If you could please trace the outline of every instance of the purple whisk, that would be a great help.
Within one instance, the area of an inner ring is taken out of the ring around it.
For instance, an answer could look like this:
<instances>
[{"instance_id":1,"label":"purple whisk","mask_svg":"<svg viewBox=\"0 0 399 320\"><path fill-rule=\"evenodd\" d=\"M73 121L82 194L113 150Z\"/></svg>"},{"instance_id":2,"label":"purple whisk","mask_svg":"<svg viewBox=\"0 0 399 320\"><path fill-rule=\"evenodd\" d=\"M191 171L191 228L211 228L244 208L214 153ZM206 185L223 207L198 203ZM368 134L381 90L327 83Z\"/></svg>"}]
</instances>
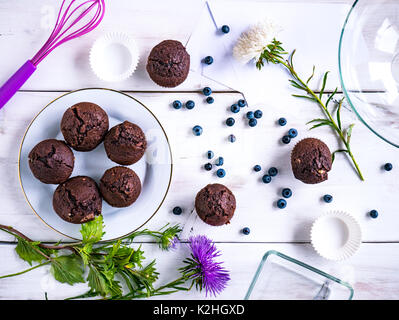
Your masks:
<instances>
[{"instance_id":1,"label":"purple whisk","mask_svg":"<svg viewBox=\"0 0 399 320\"><path fill-rule=\"evenodd\" d=\"M17 92L33 73L41 61L56 48L66 42L79 37L88 33L97 27L103 19L105 11L105 0L88 0L84 1L74 0L69 1L69 5L66 5L67 0L63 0L60 8L55 26L49 38L43 46L32 59L27 61L0 89L0 109L10 100L13 95ZM77 26L85 17L88 20L82 27Z\"/></svg>"}]
</instances>

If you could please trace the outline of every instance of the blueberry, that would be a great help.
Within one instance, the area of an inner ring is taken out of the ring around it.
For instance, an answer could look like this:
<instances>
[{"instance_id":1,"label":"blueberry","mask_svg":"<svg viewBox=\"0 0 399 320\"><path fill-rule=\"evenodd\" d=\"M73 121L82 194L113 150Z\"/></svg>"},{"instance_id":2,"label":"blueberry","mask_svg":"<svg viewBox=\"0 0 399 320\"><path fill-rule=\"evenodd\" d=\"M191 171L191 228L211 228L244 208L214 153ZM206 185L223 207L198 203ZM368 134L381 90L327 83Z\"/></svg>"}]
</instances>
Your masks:
<instances>
[{"instance_id":1,"label":"blueberry","mask_svg":"<svg viewBox=\"0 0 399 320\"><path fill-rule=\"evenodd\" d=\"M284 188L282 191L282 196L285 198L290 198L292 196L292 192L291 189L287 188Z\"/></svg>"},{"instance_id":2,"label":"blueberry","mask_svg":"<svg viewBox=\"0 0 399 320\"><path fill-rule=\"evenodd\" d=\"M285 144L289 144L291 140L290 136L286 135L284 137L283 135L282 142Z\"/></svg>"},{"instance_id":3,"label":"blueberry","mask_svg":"<svg viewBox=\"0 0 399 320\"><path fill-rule=\"evenodd\" d=\"M253 119L254 117L254 112L250 111L249 110L246 114L246 117L249 119Z\"/></svg>"},{"instance_id":4,"label":"blueberry","mask_svg":"<svg viewBox=\"0 0 399 320\"><path fill-rule=\"evenodd\" d=\"M185 103L185 107L190 110L194 108L195 106L195 102L191 100L189 100Z\"/></svg>"},{"instance_id":5,"label":"blueberry","mask_svg":"<svg viewBox=\"0 0 399 320\"><path fill-rule=\"evenodd\" d=\"M177 100L175 100L172 105L173 105L173 108L178 109L179 109L183 106L182 105L181 101Z\"/></svg>"},{"instance_id":6,"label":"blueberry","mask_svg":"<svg viewBox=\"0 0 399 320\"><path fill-rule=\"evenodd\" d=\"M205 170L210 171L212 168L213 167L211 163L206 163L204 166Z\"/></svg>"},{"instance_id":7,"label":"blueberry","mask_svg":"<svg viewBox=\"0 0 399 320\"><path fill-rule=\"evenodd\" d=\"M246 227L242 229L243 234L248 235L250 234L250 229L247 227Z\"/></svg>"},{"instance_id":8,"label":"blueberry","mask_svg":"<svg viewBox=\"0 0 399 320\"><path fill-rule=\"evenodd\" d=\"M327 194L323 196L323 200L327 203L331 203L333 199L333 197L331 195Z\"/></svg>"},{"instance_id":9,"label":"blueberry","mask_svg":"<svg viewBox=\"0 0 399 320\"><path fill-rule=\"evenodd\" d=\"M213 57L211 56L206 56L204 59L204 63L210 65L213 63Z\"/></svg>"},{"instance_id":10,"label":"blueberry","mask_svg":"<svg viewBox=\"0 0 399 320\"><path fill-rule=\"evenodd\" d=\"M207 153L207 157L208 159L212 159L214 156L214 155L213 151L209 150Z\"/></svg>"},{"instance_id":11,"label":"blueberry","mask_svg":"<svg viewBox=\"0 0 399 320\"><path fill-rule=\"evenodd\" d=\"M216 174L219 178L223 178L224 177L226 173L224 169L218 169L216 173Z\"/></svg>"},{"instance_id":12,"label":"blueberry","mask_svg":"<svg viewBox=\"0 0 399 320\"><path fill-rule=\"evenodd\" d=\"M229 33L230 29L231 28L227 25L223 25L221 29L222 32L226 34Z\"/></svg>"},{"instance_id":13,"label":"blueberry","mask_svg":"<svg viewBox=\"0 0 399 320\"><path fill-rule=\"evenodd\" d=\"M292 128L288 131L288 134L290 138L295 138L298 134L297 130Z\"/></svg>"},{"instance_id":14,"label":"blueberry","mask_svg":"<svg viewBox=\"0 0 399 320\"><path fill-rule=\"evenodd\" d=\"M256 110L254 113L254 117L258 119L260 119L262 117L263 113L261 110Z\"/></svg>"},{"instance_id":15,"label":"blueberry","mask_svg":"<svg viewBox=\"0 0 399 320\"><path fill-rule=\"evenodd\" d=\"M222 166L224 163L224 158L222 157L218 157L218 158L215 163L217 166Z\"/></svg>"},{"instance_id":16,"label":"blueberry","mask_svg":"<svg viewBox=\"0 0 399 320\"><path fill-rule=\"evenodd\" d=\"M230 108L231 112L236 113L238 113L240 110L240 106L239 108L238 104L232 104Z\"/></svg>"},{"instance_id":17,"label":"blueberry","mask_svg":"<svg viewBox=\"0 0 399 320\"><path fill-rule=\"evenodd\" d=\"M273 177L274 175L275 177L278 173L278 169L274 167L272 167L268 170L268 174Z\"/></svg>"},{"instance_id":18,"label":"blueberry","mask_svg":"<svg viewBox=\"0 0 399 320\"><path fill-rule=\"evenodd\" d=\"M243 99L239 99L237 103L240 108L247 106L246 105L246 101Z\"/></svg>"},{"instance_id":19,"label":"blueberry","mask_svg":"<svg viewBox=\"0 0 399 320\"><path fill-rule=\"evenodd\" d=\"M269 175L265 175L262 177L262 181L265 183L270 183L272 179L273 178Z\"/></svg>"},{"instance_id":20,"label":"blueberry","mask_svg":"<svg viewBox=\"0 0 399 320\"><path fill-rule=\"evenodd\" d=\"M387 163L384 165L384 169L387 171L391 171L393 167L393 166L391 163Z\"/></svg>"},{"instance_id":21,"label":"blueberry","mask_svg":"<svg viewBox=\"0 0 399 320\"><path fill-rule=\"evenodd\" d=\"M281 209L285 208L287 205L287 204L286 200L282 199L279 199L277 202L277 207Z\"/></svg>"},{"instance_id":22,"label":"blueberry","mask_svg":"<svg viewBox=\"0 0 399 320\"><path fill-rule=\"evenodd\" d=\"M257 172L261 171L261 166L259 165L255 165L253 168L254 171Z\"/></svg>"},{"instance_id":23,"label":"blueberry","mask_svg":"<svg viewBox=\"0 0 399 320\"><path fill-rule=\"evenodd\" d=\"M287 120L284 118L280 118L278 121L278 122L280 126L285 126L287 124Z\"/></svg>"},{"instance_id":24,"label":"blueberry","mask_svg":"<svg viewBox=\"0 0 399 320\"><path fill-rule=\"evenodd\" d=\"M230 136L229 134L229 141L233 143L237 140L236 139L235 135L231 134Z\"/></svg>"},{"instance_id":25,"label":"blueberry","mask_svg":"<svg viewBox=\"0 0 399 320\"><path fill-rule=\"evenodd\" d=\"M228 117L230 118L226 119L226 125L228 126L232 126L236 123L235 122L234 118Z\"/></svg>"},{"instance_id":26,"label":"blueberry","mask_svg":"<svg viewBox=\"0 0 399 320\"><path fill-rule=\"evenodd\" d=\"M375 219L376 218L378 217L378 211L376 210L371 210L369 214L370 214L370 217Z\"/></svg>"},{"instance_id":27,"label":"blueberry","mask_svg":"<svg viewBox=\"0 0 399 320\"><path fill-rule=\"evenodd\" d=\"M208 96L212 94L212 91L210 87L204 87L203 90L203 94L206 96Z\"/></svg>"},{"instance_id":28,"label":"blueberry","mask_svg":"<svg viewBox=\"0 0 399 320\"><path fill-rule=\"evenodd\" d=\"M249 119L248 123L250 127L255 127L257 124L257 120L254 118L250 119Z\"/></svg>"},{"instance_id":29,"label":"blueberry","mask_svg":"<svg viewBox=\"0 0 399 320\"><path fill-rule=\"evenodd\" d=\"M175 207L174 207L172 211L174 213L172 214L179 215L183 212L183 211L181 207L177 206Z\"/></svg>"},{"instance_id":30,"label":"blueberry","mask_svg":"<svg viewBox=\"0 0 399 320\"><path fill-rule=\"evenodd\" d=\"M199 136L202 134L203 130L201 126L197 125L195 126L194 126L192 130L194 134L194 135Z\"/></svg>"},{"instance_id":31,"label":"blueberry","mask_svg":"<svg viewBox=\"0 0 399 320\"><path fill-rule=\"evenodd\" d=\"M210 96L206 98L206 101L208 104L212 104L214 102L214 98Z\"/></svg>"}]
</instances>

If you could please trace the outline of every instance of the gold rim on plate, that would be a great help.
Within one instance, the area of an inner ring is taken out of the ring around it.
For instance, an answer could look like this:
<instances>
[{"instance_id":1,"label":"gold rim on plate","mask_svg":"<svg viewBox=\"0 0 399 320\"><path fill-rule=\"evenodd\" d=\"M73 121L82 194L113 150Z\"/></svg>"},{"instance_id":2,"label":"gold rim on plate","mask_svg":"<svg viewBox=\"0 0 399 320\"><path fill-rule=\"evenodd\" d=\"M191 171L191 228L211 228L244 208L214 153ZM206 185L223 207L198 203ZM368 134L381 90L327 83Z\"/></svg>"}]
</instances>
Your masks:
<instances>
[{"instance_id":1,"label":"gold rim on plate","mask_svg":"<svg viewBox=\"0 0 399 320\"><path fill-rule=\"evenodd\" d=\"M25 131L20 144L18 158L18 177L21 188L25 199L30 207L34 213L46 226L60 234L68 238L75 240L81 240L70 236L56 229L50 225L38 214L29 201L24 189L21 177L21 153L23 144L26 136L31 126L38 116L53 103L63 97L67 95L82 91L89 90L103 90L110 91L124 95L135 101L145 108L154 118L158 123L162 130L165 136L168 145L171 162L170 167L171 168L170 173L169 181L164 195L158 207L146 221L141 225L135 229L128 233L120 236L116 238L105 240L110 241L124 237L138 230L150 221L159 210L163 203L168 193L171 184L173 169L173 160L171 148L168 136L167 136L166 132L161 123L151 110L147 107L141 102L135 98L123 92L117 90L105 88L84 88L81 89L70 91L56 98L49 103L42 109L38 113L31 121Z\"/></svg>"}]
</instances>

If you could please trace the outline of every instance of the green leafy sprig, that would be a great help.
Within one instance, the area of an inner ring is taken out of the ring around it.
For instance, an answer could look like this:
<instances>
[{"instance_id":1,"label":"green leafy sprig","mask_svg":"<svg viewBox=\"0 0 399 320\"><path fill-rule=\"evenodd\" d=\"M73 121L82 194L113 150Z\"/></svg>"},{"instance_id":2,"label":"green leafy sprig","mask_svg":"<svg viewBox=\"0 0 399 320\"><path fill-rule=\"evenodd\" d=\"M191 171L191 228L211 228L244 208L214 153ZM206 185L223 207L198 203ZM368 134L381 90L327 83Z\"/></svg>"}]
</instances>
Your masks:
<instances>
[{"instance_id":1,"label":"green leafy sprig","mask_svg":"<svg viewBox=\"0 0 399 320\"><path fill-rule=\"evenodd\" d=\"M332 98L336 95L338 89L337 88L323 101L329 71L324 73L321 90L317 95L308 85L311 80L313 79L315 71L315 65L313 68L312 73L306 81L302 80L297 73L294 67L293 58L295 50L289 55L288 59L284 59L283 56L288 53L282 48L282 43L274 39L270 44L266 46L264 50L256 62L257 69L261 70L264 65L264 62L281 65L285 67L291 76L290 82L293 87L304 92L303 94L292 94L296 97L309 100L318 104L322 110L326 118L319 118L311 120L307 123L312 125L311 130L323 126L329 126L337 135L343 145L343 148L337 150L332 153L332 161L334 161L336 153L346 153L351 160L360 179L364 182L364 178L351 150L350 143L353 128L354 124L349 125L347 128L343 128L341 118L341 109L343 101L343 98L337 102ZM330 112L329 105L333 101L335 105L335 117L333 116L334 110Z\"/></svg>"},{"instance_id":2,"label":"green leafy sprig","mask_svg":"<svg viewBox=\"0 0 399 320\"><path fill-rule=\"evenodd\" d=\"M136 237L145 235L154 238L161 249L166 250L173 245L181 230L178 225L171 226L167 225L160 230L156 231L144 230L135 232L119 239L105 242L99 242L104 234L103 230L104 226L102 216L98 216L95 220L81 225L82 241L64 244L58 243L51 245L37 241L33 241L14 228L8 226L0 225L0 229L16 237L17 241L16 251L19 257L29 263L32 267L16 273L0 276L0 279L19 275L46 265L50 265L50 272L58 282L72 284L78 283L87 283L90 289L84 294L67 299L98 297L105 299L130 299L169 294L181 290L190 290L191 287L183 287L188 278L182 277L158 288L154 288L154 283L158 278L159 273L155 270L155 260L144 266L144 253L140 246L136 249L129 246Z\"/></svg>"}]
</instances>

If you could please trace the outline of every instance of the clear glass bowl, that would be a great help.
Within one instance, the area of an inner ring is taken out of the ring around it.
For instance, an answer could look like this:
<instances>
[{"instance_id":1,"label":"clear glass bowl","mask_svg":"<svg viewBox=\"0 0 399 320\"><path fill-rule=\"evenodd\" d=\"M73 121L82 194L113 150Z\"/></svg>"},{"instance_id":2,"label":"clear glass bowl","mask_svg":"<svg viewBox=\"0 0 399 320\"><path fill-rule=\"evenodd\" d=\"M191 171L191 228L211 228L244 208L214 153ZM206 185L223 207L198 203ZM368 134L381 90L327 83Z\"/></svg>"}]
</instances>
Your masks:
<instances>
[{"instance_id":1,"label":"clear glass bowl","mask_svg":"<svg viewBox=\"0 0 399 320\"><path fill-rule=\"evenodd\" d=\"M365 125L381 138L394 146L399 147L399 0L356 0L353 5L345 21L342 31L339 46L339 70L342 88L349 104L360 119Z\"/></svg>"}]
</instances>

